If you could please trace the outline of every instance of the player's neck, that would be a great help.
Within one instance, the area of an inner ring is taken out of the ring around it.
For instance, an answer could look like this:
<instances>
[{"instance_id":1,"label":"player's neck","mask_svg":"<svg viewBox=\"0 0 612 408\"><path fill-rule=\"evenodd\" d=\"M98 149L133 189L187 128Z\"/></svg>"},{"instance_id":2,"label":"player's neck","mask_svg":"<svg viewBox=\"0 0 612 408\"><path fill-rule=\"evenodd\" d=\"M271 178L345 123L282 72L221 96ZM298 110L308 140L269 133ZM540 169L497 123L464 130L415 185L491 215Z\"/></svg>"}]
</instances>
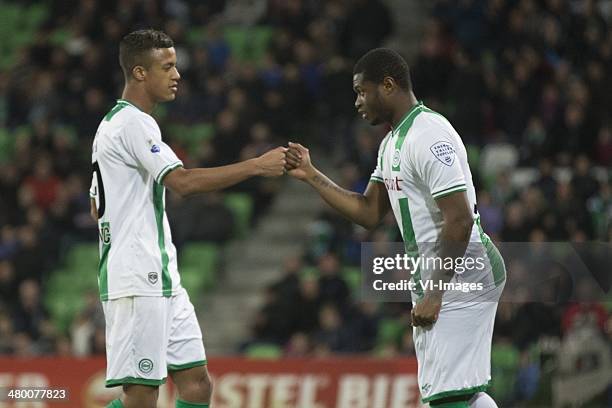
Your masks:
<instances>
[{"instance_id":1,"label":"player's neck","mask_svg":"<svg viewBox=\"0 0 612 408\"><path fill-rule=\"evenodd\" d=\"M408 93L407 97L403 97L399 99L397 103L395 104L396 108L392 116L391 122L391 126L394 131L402 120L413 108L415 106L418 104L416 97L412 91Z\"/></svg>"},{"instance_id":2,"label":"player's neck","mask_svg":"<svg viewBox=\"0 0 612 408\"><path fill-rule=\"evenodd\" d=\"M142 111L146 113L151 114L155 106L155 102L151 101L151 99L147 97L146 93L143 92L139 89L130 86L126 86L123 91L121 99L125 100L129 102L138 108Z\"/></svg>"}]
</instances>

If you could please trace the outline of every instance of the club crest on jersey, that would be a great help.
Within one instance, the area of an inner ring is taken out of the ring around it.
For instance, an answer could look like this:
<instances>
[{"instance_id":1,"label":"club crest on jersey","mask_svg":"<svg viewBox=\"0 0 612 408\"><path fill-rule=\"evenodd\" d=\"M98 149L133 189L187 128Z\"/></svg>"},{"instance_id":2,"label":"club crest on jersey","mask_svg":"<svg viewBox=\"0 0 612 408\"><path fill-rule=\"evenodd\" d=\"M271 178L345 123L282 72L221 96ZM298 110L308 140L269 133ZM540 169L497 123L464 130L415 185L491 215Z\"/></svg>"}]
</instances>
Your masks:
<instances>
[{"instance_id":1,"label":"club crest on jersey","mask_svg":"<svg viewBox=\"0 0 612 408\"><path fill-rule=\"evenodd\" d=\"M148 279L151 284L155 284L158 280L158 273L156 272L149 272L148 275Z\"/></svg>"},{"instance_id":2,"label":"club crest on jersey","mask_svg":"<svg viewBox=\"0 0 612 408\"><path fill-rule=\"evenodd\" d=\"M150 150L153 153L159 153L160 151L160 147L154 144L154 146L153 144Z\"/></svg>"},{"instance_id":3,"label":"club crest on jersey","mask_svg":"<svg viewBox=\"0 0 612 408\"><path fill-rule=\"evenodd\" d=\"M441 162L445 165L451 167L455 160L455 150L452 144L444 141L440 141L431 146L430 149L434 156Z\"/></svg>"},{"instance_id":4,"label":"club crest on jersey","mask_svg":"<svg viewBox=\"0 0 612 408\"><path fill-rule=\"evenodd\" d=\"M399 168L400 164L400 149L395 149L392 164L393 169L395 169Z\"/></svg>"}]
</instances>

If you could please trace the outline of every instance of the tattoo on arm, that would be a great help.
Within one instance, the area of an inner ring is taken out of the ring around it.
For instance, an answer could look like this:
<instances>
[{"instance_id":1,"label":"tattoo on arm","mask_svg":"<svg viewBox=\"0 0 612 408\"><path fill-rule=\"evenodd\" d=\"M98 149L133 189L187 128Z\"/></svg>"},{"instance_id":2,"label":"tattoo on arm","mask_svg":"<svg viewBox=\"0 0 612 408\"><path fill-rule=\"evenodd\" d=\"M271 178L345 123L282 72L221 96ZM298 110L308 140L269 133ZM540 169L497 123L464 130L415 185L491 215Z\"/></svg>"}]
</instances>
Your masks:
<instances>
[{"instance_id":1,"label":"tattoo on arm","mask_svg":"<svg viewBox=\"0 0 612 408\"><path fill-rule=\"evenodd\" d=\"M317 175L313 178L313 182L322 188L327 189L331 189L345 196L350 197L355 196L361 199L364 198L361 194L346 190L340 187L335 184L330 182L324 178Z\"/></svg>"}]
</instances>

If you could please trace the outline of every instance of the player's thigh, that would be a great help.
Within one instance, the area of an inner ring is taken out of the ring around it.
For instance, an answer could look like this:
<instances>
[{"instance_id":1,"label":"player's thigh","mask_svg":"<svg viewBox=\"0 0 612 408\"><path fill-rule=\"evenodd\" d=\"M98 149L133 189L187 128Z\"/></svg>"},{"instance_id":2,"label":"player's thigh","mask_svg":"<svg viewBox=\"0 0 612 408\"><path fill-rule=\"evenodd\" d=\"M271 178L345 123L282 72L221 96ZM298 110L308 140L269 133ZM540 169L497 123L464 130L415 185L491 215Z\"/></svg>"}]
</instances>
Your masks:
<instances>
[{"instance_id":1,"label":"player's thigh","mask_svg":"<svg viewBox=\"0 0 612 408\"><path fill-rule=\"evenodd\" d=\"M195 367L204 366L207 364L201 329L195 313L195 310L185 290L172 299L172 313L167 352L166 358L169 372L181 371Z\"/></svg>"},{"instance_id":2,"label":"player's thigh","mask_svg":"<svg viewBox=\"0 0 612 408\"><path fill-rule=\"evenodd\" d=\"M204 365L199 366L177 371L170 371L170 375L177 389L180 400L192 401L209 402L212 392L212 382L206 366Z\"/></svg>"},{"instance_id":3,"label":"player's thigh","mask_svg":"<svg viewBox=\"0 0 612 408\"><path fill-rule=\"evenodd\" d=\"M167 368L166 357L170 322L168 317L170 314L169 299L161 297L129 297L104 302L104 309L106 321L107 359L107 367L106 386L110 387L131 384L147 386L159 386L164 382L167 375Z\"/></svg>"}]
</instances>

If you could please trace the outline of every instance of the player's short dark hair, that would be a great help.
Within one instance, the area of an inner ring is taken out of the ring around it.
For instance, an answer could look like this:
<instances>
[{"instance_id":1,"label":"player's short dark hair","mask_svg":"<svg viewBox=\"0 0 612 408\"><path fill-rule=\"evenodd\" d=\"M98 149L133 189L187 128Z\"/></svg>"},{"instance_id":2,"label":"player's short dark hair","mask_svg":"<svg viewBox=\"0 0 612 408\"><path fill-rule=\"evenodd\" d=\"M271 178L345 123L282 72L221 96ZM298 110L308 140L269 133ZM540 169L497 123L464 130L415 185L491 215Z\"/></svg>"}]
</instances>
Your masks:
<instances>
[{"instance_id":1,"label":"player's short dark hair","mask_svg":"<svg viewBox=\"0 0 612 408\"><path fill-rule=\"evenodd\" d=\"M130 78L131 72L134 67L140 65L146 67L150 65L149 52L155 49L170 48L174 46L173 40L164 32L151 29L145 29L132 32L128 34L121 40L119 48L119 61L126 79Z\"/></svg>"},{"instance_id":2,"label":"player's short dark hair","mask_svg":"<svg viewBox=\"0 0 612 408\"><path fill-rule=\"evenodd\" d=\"M394 79L403 90L410 91L412 87L410 76L409 66L399 53L387 48L377 48L369 51L358 60L354 67L353 74L363 74L363 79L379 84L382 83L384 78L388 76Z\"/></svg>"}]
</instances>

